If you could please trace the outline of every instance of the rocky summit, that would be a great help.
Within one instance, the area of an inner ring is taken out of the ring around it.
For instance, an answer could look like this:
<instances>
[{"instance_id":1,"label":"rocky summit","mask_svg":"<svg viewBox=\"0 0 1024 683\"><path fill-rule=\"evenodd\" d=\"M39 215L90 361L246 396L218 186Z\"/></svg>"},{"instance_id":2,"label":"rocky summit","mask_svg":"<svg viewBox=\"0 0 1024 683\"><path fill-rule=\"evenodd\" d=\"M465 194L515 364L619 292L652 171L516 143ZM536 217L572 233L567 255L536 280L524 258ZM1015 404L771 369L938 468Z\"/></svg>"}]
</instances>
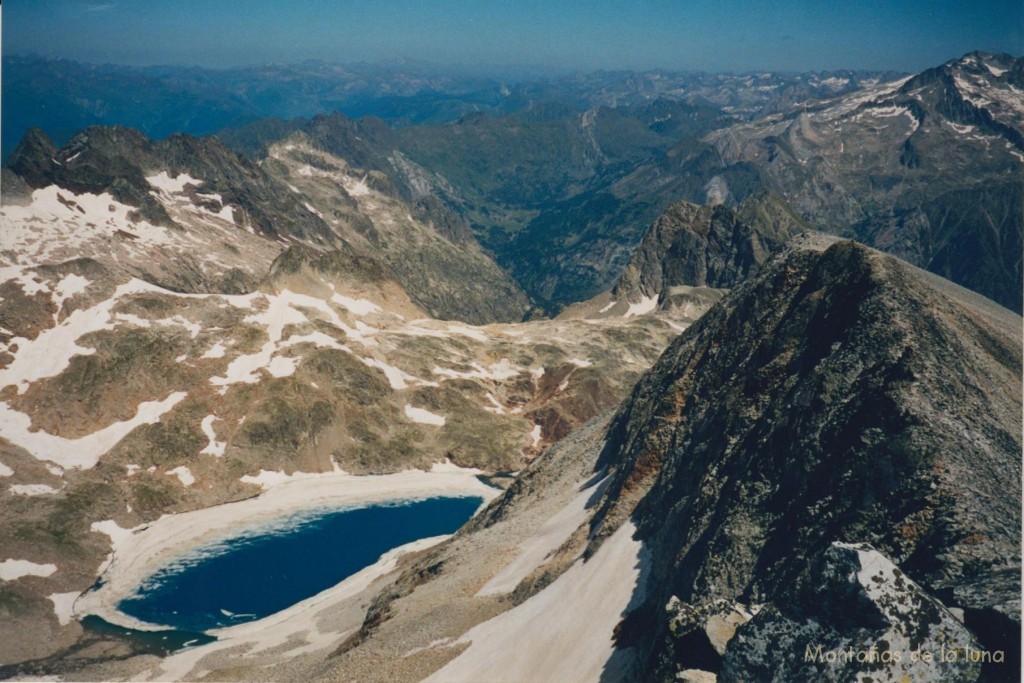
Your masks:
<instances>
[{"instance_id":1,"label":"rocky summit","mask_svg":"<svg viewBox=\"0 0 1024 683\"><path fill-rule=\"evenodd\" d=\"M699 640L672 624L673 611L699 610L716 601L769 606L794 622L815 621L827 630L856 601L830 606L840 595L822 597L821 574L810 561L837 543L868 543L941 604L964 612L963 624L989 636L987 649L1015 650L1019 632L1020 368L1020 318L956 286L851 242L838 242L824 249L796 248L735 290L674 343L638 385L612 425L601 462L615 470L594 531L596 543L629 517L652 554L647 598L619 634L622 643L636 646L646 675L668 676L675 668L701 668ZM934 617L928 611L907 614L899 626L916 648ZM754 647L739 660L766 646L745 642L743 626L723 655L728 664L735 648ZM799 652L777 652L780 662L803 654L803 645L792 639ZM1002 624L994 634L981 624ZM749 624L760 624L770 617L758 615Z\"/></svg>"}]
</instances>

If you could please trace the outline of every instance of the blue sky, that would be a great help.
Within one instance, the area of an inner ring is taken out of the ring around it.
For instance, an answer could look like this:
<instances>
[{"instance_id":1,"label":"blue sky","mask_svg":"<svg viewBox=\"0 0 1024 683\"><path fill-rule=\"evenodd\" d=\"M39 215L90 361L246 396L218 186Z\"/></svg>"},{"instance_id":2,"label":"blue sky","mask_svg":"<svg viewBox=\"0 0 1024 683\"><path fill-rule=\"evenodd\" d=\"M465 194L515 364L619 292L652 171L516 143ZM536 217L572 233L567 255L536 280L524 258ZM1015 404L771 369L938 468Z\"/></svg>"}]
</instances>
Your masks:
<instances>
[{"instance_id":1,"label":"blue sky","mask_svg":"<svg viewBox=\"0 0 1024 683\"><path fill-rule=\"evenodd\" d=\"M843 68L920 70L975 49L1024 53L1024 0L849 0L600 0L569 2L434 0L6 0L2 10L2 47L4 54L36 54L88 62L132 64L195 64L214 67L321 59L329 61L385 61L406 58L465 65L502 64L537 65L573 69L656 68L718 70L813 70Z\"/></svg>"}]
</instances>

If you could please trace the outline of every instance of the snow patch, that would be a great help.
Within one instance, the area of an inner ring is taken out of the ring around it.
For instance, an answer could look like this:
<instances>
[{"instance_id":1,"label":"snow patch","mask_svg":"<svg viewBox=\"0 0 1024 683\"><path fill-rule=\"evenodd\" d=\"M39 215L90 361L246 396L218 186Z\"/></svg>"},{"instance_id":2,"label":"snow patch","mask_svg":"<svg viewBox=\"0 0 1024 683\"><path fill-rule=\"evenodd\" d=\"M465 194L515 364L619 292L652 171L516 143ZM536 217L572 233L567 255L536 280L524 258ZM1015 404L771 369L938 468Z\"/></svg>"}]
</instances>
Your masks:
<instances>
[{"instance_id":1,"label":"snow patch","mask_svg":"<svg viewBox=\"0 0 1024 683\"><path fill-rule=\"evenodd\" d=\"M184 487L191 487L195 482L195 478L188 467L184 466L179 466L167 471L166 474L176 476Z\"/></svg>"},{"instance_id":2,"label":"snow patch","mask_svg":"<svg viewBox=\"0 0 1024 683\"><path fill-rule=\"evenodd\" d=\"M285 356L274 356L267 367L268 372L275 378L280 378L293 375L297 368L297 359Z\"/></svg>"},{"instance_id":3,"label":"snow patch","mask_svg":"<svg viewBox=\"0 0 1024 683\"><path fill-rule=\"evenodd\" d=\"M362 299L355 299L336 293L331 297L331 301L342 306L355 315L365 315L373 313L382 313L381 307L370 301Z\"/></svg>"},{"instance_id":4,"label":"snow patch","mask_svg":"<svg viewBox=\"0 0 1024 683\"><path fill-rule=\"evenodd\" d=\"M474 369L470 371L459 371L438 367L432 369L433 374L455 379L487 379L499 381L506 380L518 375L523 371L507 358L503 358L485 368L474 362L469 365Z\"/></svg>"},{"instance_id":5,"label":"snow patch","mask_svg":"<svg viewBox=\"0 0 1024 683\"><path fill-rule=\"evenodd\" d=\"M31 576L48 577L57 571L57 566L51 563L43 564L35 563L27 560L7 559L0 563L0 580L5 581L12 581L27 576Z\"/></svg>"},{"instance_id":6,"label":"snow patch","mask_svg":"<svg viewBox=\"0 0 1024 683\"><path fill-rule=\"evenodd\" d=\"M366 182L368 176L363 176L363 178L355 182L352 178L346 178L342 183L345 190L351 197L359 197L369 195L371 191Z\"/></svg>"},{"instance_id":7,"label":"snow patch","mask_svg":"<svg viewBox=\"0 0 1024 683\"><path fill-rule=\"evenodd\" d=\"M72 273L63 277L57 285L53 294L53 302L57 308L57 312L53 315L56 321L63 307L64 301L76 295L84 292L91 283L89 280L76 274Z\"/></svg>"},{"instance_id":8,"label":"snow patch","mask_svg":"<svg viewBox=\"0 0 1024 683\"><path fill-rule=\"evenodd\" d=\"M642 544L632 538L636 526L626 521L587 562L578 561L546 588L519 605L471 629L456 642L470 644L460 655L425 680L430 682L487 681L494 683L547 680L567 682L600 680L606 664L614 652L614 630L628 608L638 599L642 599L638 585L641 564L645 562Z\"/></svg>"},{"instance_id":9,"label":"snow patch","mask_svg":"<svg viewBox=\"0 0 1024 683\"><path fill-rule=\"evenodd\" d=\"M222 343L218 341L199 358L204 359L217 359L221 358L225 355L226 349Z\"/></svg>"},{"instance_id":10,"label":"snow patch","mask_svg":"<svg viewBox=\"0 0 1024 683\"><path fill-rule=\"evenodd\" d=\"M146 181L153 187L163 191L169 194L181 194L184 190L186 185L202 186L203 181L195 179L185 173L180 174L172 179L165 170L161 172L153 176L146 177Z\"/></svg>"},{"instance_id":11,"label":"snow patch","mask_svg":"<svg viewBox=\"0 0 1024 683\"><path fill-rule=\"evenodd\" d=\"M304 343L311 343L318 347L332 348L350 353L352 353L351 349L322 332L317 331L303 335L294 335L288 338L282 347L291 346Z\"/></svg>"},{"instance_id":12,"label":"snow patch","mask_svg":"<svg viewBox=\"0 0 1024 683\"><path fill-rule=\"evenodd\" d=\"M1007 69L1000 68L984 62L984 65L991 74L996 77L1000 77L1004 75L1007 71Z\"/></svg>"},{"instance_id":13,"label":"snow patch","mask_svg":"<svg viewBox=\"0 0 1024 683\"><path fill-rule=\"evenodd\" d=\"M410 384L420 384L424 386L439 386L434 382L428 382L406 373L398 368L374 358L361 358L362 362L369 367L373 367L382 371L387 379L392 389L401 390L408 388Z\"/></svg>"},{"instance_id":14,"label":"snow patch","mask_svg":"<svg viewBox=\"0 0 1024 683\"><path fill-rule=\"evenodd\" d=\"M48 598L54 605L54 612L61 626L67 625L73 618L73 610L74 604L81 593L77 591L63 593L54 593L49 595Z\"/></svg>"},{"instance_id":15,"label":"snow patch","mask_svg":"<svg viewBox=\"0 0 1024 683\"><path fill-rule=\"evenodd\" d=\"M14 281L21 287L26 296L33 296L38 293L45 293L50 291L49 285L34 272L26 268L14 266L0 268L0 282Z\"/></svg>"},{"instance_id":16,"label":"snow patch","mask_svg":"<svg viewBox=\"0 0 1024 683\"><path fill-rule=\"evenodd\" d=\"M133 314L125 313L116 313L113 318L116 323L123 323L137 327L144 328L150 328L151 324L150 321Z\"/></svg>"},{"instance_id":17,"label":"snow patch","mask_svg":"<svg viewBox=\"0 0 1024 683\"><path fill-rule=\"evenodd\" d=\"M503 594L512 592L520 582L536 569L556 550L560 547L585 520L587 516L587 503L595 496L595 487L599 488L607 481L606 477L599 482L582 488L579 493L564 507L545 521L532 535L520 544L518 553L513 560L487 582L475 595L480 596ZM535 430L539 432L539 424Z\"/></svg>"},{"instance_id":18,"label":"snow patch","mask_svg":"<svg viewBox=\"0 0 1024 683\"><path fill-rule=\"evenodd\" d=\"M623 317L630 317L642 315L649 313L655 310L658 302L657 296L651 297L644 296L639 303L630 304L628 310L625 312Z\"/></svg>"},{"instance_id":19,"label":"snow patch","mask_svg":"<svg viewBox=\"0 0 1024 683\"><path fill-rule=\"evenodd\" d=\"M13 475L14 471L3 463L0 463L0 477L9 477Z\"/></svg>"},{"instance_id":20,"label":"snow patch","mask_svg":"<svg viewBox=\"0 0 1024 683\"><path fill-rule=\"evenodd\" d=\"M202 326L185 318L179 314L170 318L157 321L157 324L164 326L180 326L185 328L189 333L192 339L196 338L202 330Z\"/></svg>"},{"instance_id":21,"label":"snow patch","mask_svg":"<svg viewBox=\"0 0 1024 683\"><path fill-rule=\"evenodd\" d=\"M404 412L407 417L413 421L418 423L439 426L444 426L446 422L446 418L421 408L413 407L407 403L404 408Z\"/></svg>"},{"instance_id":22,"label":"snow patch","mask_svg":"<svg viewBox=\"0 0 1024 683\"><path fill-rule=\"evenodd\" d=\"M971 125L962 125L958 124L948 121L948 125L954 130L958 133L962 135L967 135L973 133L975 130L975 126Z\"/></svg>"},{"instance_id":23,"label":"snow patch","mask_svg":"<svg viewBox=\"0 0 1024 683\"><path fill-rule=\"evenodd\" d=\"M264 489L268 489L286 482L298 479L316 477L317 473L304 473L298 472L293 475L286 474L282 471L274 471L261 469L257 475L244 475L238 480L243 483L254 484L259 486Z\"/></svg>"},{"instance_id":24,"label":"snow patch","mask_svg":"<svg viewBox=\"0 0 1024 683\"><path fill-rule=\"evenodd\" d=\"M126 421L113 423L102 429L78 439L68 439L38 430L31 430L31 419L28 415L15 411L5 402L0 402L0 431L8 441L26 450L38 459L51 461L66 469L73 468L93 468L101 457L130 432L140 425L156 423L166 413L187 396L186 392L174 392L162 401L153 401L140 403L134 416Z\"/></svg>"},{"instance_id":25,"label":"snow patch","mask_svg":"<svg viewBox=\"0 0 1024 683\"><path fill-rule=\"evenodd\" d=\"M484 410L496 414L503 415L507 413L505 408L496 398L491 392L487 392L486 397L492 405L484 407Z\"/></svg>"},{"instance_id":26,"label":"snow patch","mask_svg":"<svg viewBox=\"0 0 1024 683\"><path fill-rule=\"evenodd\" d=\"M458 466L451 462L450 458L446 457L443 462L432 464L430 472L435 473L463 474L469 476L476 476L484 473L482 470L475 468L467 468Z\"/></svg>"},{"instance_id":27,"label":"snow patch","mask_svg":"<svg viewBox=\"0 0 1024 683\"><path fill-rule=\"evenodd\" d=\"M217 217L230 223L235 223L234 213L233 208L229 205L225 205L227 206L223 206L221 210L215 214Z\"/></svg>"},{"instance_id":28,"label":"snow patch","mask_svg":"<svg viewBox=\"0 0 1024 683\"><path fill-rule=\"evenodd\" d=\"M115 549L132 536L135 530L121 527L113 520L104 520L95 522L90 525L90 530L98 533L102 533L108 536Z\"/></svg>"},{"instance_id":29,"label":"snow patch","mask_svg":"<svg viewBox=\"0 0 1024 683\"><path fill-rule=\"evenodd\" d=\"M58 494L60 490L45 484L17 484L10 487L10 493L14 495L35 496Z\"/></svg>"},{"instance_id":30,"label":"snow patch","mask_svg":"<svg viewBox=\"0 0 1024 683\"><path fill-rule=\"evenodd\" d=\"M223 456L226 448L226 442L218 442L212 424L218 418L213 414L205 416L201 423L201 429L208 439L208 444L199 452L202 454L208 454L217 457Z\"/></svg>"}]
</instances>

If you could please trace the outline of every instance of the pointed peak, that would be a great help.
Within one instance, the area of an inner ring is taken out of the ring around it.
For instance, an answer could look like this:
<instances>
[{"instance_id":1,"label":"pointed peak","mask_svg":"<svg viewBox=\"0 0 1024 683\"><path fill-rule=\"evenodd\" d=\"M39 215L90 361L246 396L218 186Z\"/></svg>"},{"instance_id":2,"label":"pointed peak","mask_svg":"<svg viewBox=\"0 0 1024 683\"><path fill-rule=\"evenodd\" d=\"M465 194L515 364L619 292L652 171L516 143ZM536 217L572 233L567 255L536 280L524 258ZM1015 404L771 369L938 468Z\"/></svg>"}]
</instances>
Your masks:
<instances>
[{"instance_id":1,"label":"pointed peak","mask_svg":"<svg viewBox=\"0 0 1024 683\"><path fill-rule=\"evenodd\" d=\"M55 165L54 158L57 151L53 143L43 130L33 127L27 130L21 141L11 156L8 167L29 185L36 188L48 185Z\"/></svg>"}]
</instances>

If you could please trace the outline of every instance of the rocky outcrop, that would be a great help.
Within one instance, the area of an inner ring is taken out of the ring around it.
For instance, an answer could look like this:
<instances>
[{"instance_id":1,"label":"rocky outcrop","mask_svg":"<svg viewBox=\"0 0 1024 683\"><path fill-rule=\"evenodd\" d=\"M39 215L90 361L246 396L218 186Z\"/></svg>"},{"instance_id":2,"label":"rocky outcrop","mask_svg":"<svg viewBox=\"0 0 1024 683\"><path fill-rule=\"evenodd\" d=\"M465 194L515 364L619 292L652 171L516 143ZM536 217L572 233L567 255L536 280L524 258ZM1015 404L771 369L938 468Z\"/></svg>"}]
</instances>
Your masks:
<instances>
[{"instance_id":1,"label":"rocky outcrop","mask_svg":"<svg viewBox=\"0 0 1024 683\"><path fill-rule=\"evenodd\" d=\"M329 117L317 117L306 130L271 146L262 166L301 192L307 201L344 240L371 257L384 263L416 304L433 317L479 324L522 321L531 304L514 280L479 245L464 220L433 194L423 193L413 181L415 172L410 163L399 164L367 140L388 135L388 129L379 122L350 120L338 113Z\"/></svg>"},{"instance_id":2,"label":"rocky outcrop","mask_svg":"<svg viewBox=\"0 0 1024 683\"><path fill-rule=\"evenodd\" d=\"M764 192L748 198L737 210L723 205L701 206L683 201L673 205L655 221L612 290L613 300L638 301L646 297L659 297L680 285L719 288L731 288L756 271L792 237L810 227L779 199Z\"/></svg>"},{"instance_id":3,"label":"rocky outcrop","mask_svg":"<svg viewBox=\"0 0 1024 683\"><path fill-rule=\"evenodd\" d=\"M1005 651L986 652L957 616L910 579L886 557L866 544L835 543L809 561L801 578L779 596L775 604L759 611L728 644L719 679L723 681L811 680L824 682L867 681L878 683L908 680L975 681L982 671L982 658L993 664L1005 663Z\"/></svg>"},{"instance_id":4,"label":"rocky outcrop","mask_svg":"<svg viewBox=\"0 0 1024 683\"><path fill-rule=\"evenodd\" d=\"M942 604L1010 623L1005 633L987 638L976 630L981 646L992 651L1019 634L1021 319L976 295L852 242L794 249L739 287L682 335L639 383L611 427L602 463L615 469L592 546L632 514L654 559L645 604L626 619L620 641L639 645L646 679L670 678L677 669L704 668L688 660L693 651L676 645L664 607L673 597L693 607L715 601L772 604L784 614L794 585L821 582L807 564L835 543L870 543ZM852 612L858 603L851 597L840 600Z\"/></svg>"},{"instance_id":5,"label":"rocky outcrop","mask_svg":"<svg viewBox=\"0 0 1024 683\"><path fill-rule=\"evenodd\" d=\"M27 183L33 186L39 187L46 184L53 167L53 158L56 153L56 148L45 132L38 128L29 128L9 160L7 166L15 175L20 177Z\"/></svg>"}]
</instances>

